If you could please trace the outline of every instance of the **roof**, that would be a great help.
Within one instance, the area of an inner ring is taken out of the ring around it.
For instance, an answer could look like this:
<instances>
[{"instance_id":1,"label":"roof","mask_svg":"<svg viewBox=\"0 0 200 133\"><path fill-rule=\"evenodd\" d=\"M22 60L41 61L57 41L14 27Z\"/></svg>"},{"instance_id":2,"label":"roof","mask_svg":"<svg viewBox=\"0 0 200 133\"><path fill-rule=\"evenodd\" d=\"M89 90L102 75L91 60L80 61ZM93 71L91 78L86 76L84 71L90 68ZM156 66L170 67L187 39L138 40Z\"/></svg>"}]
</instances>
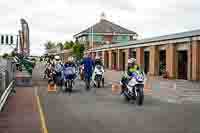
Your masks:
<instances>
[{"instance_id":1,"label":"roof","mask_svg":"<svg viewBox=\"0 0 200 133\"><path fill-rule=\"evenodd\" d=\"M148 43L156 42L165 41L179 39L189 38L191 37L200 36L200 29L196 30L195 30L184 32L178 33L167 35L155 37L149 38L138 40L125 42L123 43L111 44L105 45L101 47L95 48L92 50L97 50L107 48L121 47L133 45L138 45Z\"/></svg>"},{"instance_id":2,"label":"roof","mask_svg":"<svg viewBox=\"0 0 200 133\"><path fill-rule=\"evenodd\" d=\"M90 27L75 35L73 36L76 37L84 34L88 35L87 34L91 33L91 28L93 28L93 33L108 33L123 34L137 34L136 32L126 29L122 27L107 20L103 19L100 19L102 20L98 23Z\"/></svg>"}]
</instances>

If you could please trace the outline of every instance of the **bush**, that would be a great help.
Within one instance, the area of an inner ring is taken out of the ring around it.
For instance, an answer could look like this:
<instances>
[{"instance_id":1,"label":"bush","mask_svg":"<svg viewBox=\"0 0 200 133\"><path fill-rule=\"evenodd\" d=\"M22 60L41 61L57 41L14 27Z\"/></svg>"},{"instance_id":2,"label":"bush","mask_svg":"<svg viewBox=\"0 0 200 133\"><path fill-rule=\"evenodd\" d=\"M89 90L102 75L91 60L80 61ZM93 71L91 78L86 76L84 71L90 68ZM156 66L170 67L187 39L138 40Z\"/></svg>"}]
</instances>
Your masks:
<instances>
[{"instance_id":1,"label":"bush","mask_svg":"<svg viewBox=\"0 0 200 133\"><path fill-rule=\"evenodd\" d=\"M10 56L6 53L4 54L3 55L2 57L4 58L4 59L9 57Z\"/></svg>"}]
</instances>

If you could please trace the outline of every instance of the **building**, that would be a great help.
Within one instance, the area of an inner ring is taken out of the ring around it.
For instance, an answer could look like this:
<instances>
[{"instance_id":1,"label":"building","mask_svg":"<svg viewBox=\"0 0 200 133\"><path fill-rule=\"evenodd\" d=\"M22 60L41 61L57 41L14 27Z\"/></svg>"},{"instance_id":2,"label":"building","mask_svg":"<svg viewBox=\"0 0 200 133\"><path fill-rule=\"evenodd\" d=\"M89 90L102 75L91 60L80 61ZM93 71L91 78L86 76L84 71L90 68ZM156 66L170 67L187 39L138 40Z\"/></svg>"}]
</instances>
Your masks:
<instances>
[{"instance_id":1,"label":"building","mask_svg":"<svg viewBox=\"0 0 200 133\"><path fill-rule=\"evenodd\" d=\"M109 21L105 19L105 17L104 12L101 17L100 22L86 29L75 35L74 36L75 39L80 43L85 45L87 50L87 48L97 47L101 47L102 45L109 44L113 44L118 43L125 42L133 40L136 40L138 35L137 34L136 32L132 31L131 31L120 26Z\"/></svg>"},{"instance_id":2,"label":"building","mask_svg":"<svg viewBox=\"0 0 200 133\"><path fill-rule=\"evenodd\" d=\"M127 61L130 56L136 58L137 62L140 66L144 68L145 72L149 75L154 76L161 76L164 72L168 73L169 78L174 79L196 80L200 80L200 30L191 31L174 34L163 36L144 39L132 41L124 42L116 44L111 44L87 50L92 53L93 57L97 55L101 56L103 60L104 65L109 69L116 70L125 70L127 66Z\"/></svg>"},{"instance_id":3,"label":"building","mask_svg":"<svg viewBox=\"0 0 200 133\"><path fill-rule=\"evenodd\" d=\"M6 53L8 53L8 54L12 52L14 49L15 48L16 48L19 42L18 41L18 35L10 34L0 34L0 55L2 55Z\"/></svg>"},{"instance_id":4,"label":"building","mask_svg":"<svg viewBox=\"0 0 200 133\"><path fill-rule=\"evenodd\" d=\"M61 57L60 58L62 62L66 62L68 59L68 57L72 56L73 50L72 49L62 50L58 47L54 48L53 48L46 51L46 55L49 56L53 56L53 57L57 55Z\"/></svg>"}]
</instances>

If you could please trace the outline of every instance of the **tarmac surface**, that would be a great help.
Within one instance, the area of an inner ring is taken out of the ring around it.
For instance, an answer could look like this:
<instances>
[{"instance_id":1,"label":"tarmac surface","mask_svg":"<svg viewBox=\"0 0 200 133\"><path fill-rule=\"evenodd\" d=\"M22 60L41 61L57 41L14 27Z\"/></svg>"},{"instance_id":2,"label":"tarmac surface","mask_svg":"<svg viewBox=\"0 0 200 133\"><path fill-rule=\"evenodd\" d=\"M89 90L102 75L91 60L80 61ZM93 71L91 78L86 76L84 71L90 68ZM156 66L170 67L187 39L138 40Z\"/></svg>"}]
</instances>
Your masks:
<instances>
[{"instance_id":1,"label":"tarmac surface","mask_svg":"<svg viewBox=\"0 0 200 133\"><path fill-rule=\"evenodd\" d=\"M117 94L113 94L111 90L111 85L107 84L104 88L93 88L89 91L84 90L84 81L77 80L71 95L61 92L59 93L47 92L47 81L40 81L42 68L38 67L37 72L34 76L35 81L35 85L34 85L36 93L40 98L40 100L44 114L45 122L49 133L67 133L65 132L74 133L128 133L132 132L147 133L200 133L200 125L199 127L200 119L200 108L199 104L195 103L186 103L182 104L176 103L170 103L155 99L149 95L145 95L144 99L144 103L141 107L133 103L127 103L122 96L120 96Z\"/></svg>"}]
</instances>

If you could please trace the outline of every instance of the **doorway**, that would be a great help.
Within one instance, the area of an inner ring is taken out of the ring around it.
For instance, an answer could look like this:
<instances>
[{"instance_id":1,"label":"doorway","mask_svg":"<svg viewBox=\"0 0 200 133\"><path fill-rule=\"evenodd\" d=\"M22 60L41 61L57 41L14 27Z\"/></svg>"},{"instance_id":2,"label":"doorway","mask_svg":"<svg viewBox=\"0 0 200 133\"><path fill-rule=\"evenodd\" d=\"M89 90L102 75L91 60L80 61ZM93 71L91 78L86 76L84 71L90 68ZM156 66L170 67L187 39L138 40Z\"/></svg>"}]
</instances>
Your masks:
<instances>
[{"instance_id":1,"label":"doorway","mask_svg":"<svg viewBox=\"0 0 200 133\"><path fill-rule=\"evenodd\" d=\"M163 75L166 70L166 50L161 50L159 53L159 76Z\"/></svg>"},{"instance_id":2,"label":"doorway","mask_svg":"<svg viewBox=\"0 0 200 133\"><path fill-rule=\"evenodd\" d=\"M133 50L135 49L130 49L130 58L135 58L136 60L136 51Z\"/></svg>"},{"instance_id":3,"label":"doorway","mask_svg":"<svg viewBox=\"0 0 200 133\"><path fill-rule=\"evenodd\" d=\"M144 71L146 75L149 71L149 60L150 52L149 51L145 51L144 54Z\"/></svg>"},{"instance_id":4,"label":"doorway","mask_svg":"<svg viewBox=\"0 0 200 133\"><path fill-rule=\"evenodd\" d=\"M126 56L126 53L124 52L122 52L122 60L123 66L122 70L125 71L125 65L126 61L125 63Z\"/></svg>"},{"instance_id":5,"label":"doorway","mask_svg":"<svg viewBox=\"0 0 200 133\"><path fill-rule=\"evenodd\" d=\"M109 68L109 55L107 51L106 53L106 62L105 60L106 66L105 64L106 68Z\"/></svg>"},{"instance_id":6,"label":"doorway","mask_svg":"<svg viewBox=\"0 0 200 133\"><path fill-rule=\"evenodd\" d=\"M185 51L178 51L178 79L183 79L187 80L188 65L188 55L187 50L183 50Z\"/></svg>"},{"instance_id":7,"label":"doorway","mask_svg":"<svg viewBox=\"0 0 200 133\"><path fill-rule=\"evenodd\" d=\"M117 65L117 53L115 51L113 54L113 59L114 61L113 66L114 64L113 69L115 69L116 71Z\"/></svg>"}]
</instances>

